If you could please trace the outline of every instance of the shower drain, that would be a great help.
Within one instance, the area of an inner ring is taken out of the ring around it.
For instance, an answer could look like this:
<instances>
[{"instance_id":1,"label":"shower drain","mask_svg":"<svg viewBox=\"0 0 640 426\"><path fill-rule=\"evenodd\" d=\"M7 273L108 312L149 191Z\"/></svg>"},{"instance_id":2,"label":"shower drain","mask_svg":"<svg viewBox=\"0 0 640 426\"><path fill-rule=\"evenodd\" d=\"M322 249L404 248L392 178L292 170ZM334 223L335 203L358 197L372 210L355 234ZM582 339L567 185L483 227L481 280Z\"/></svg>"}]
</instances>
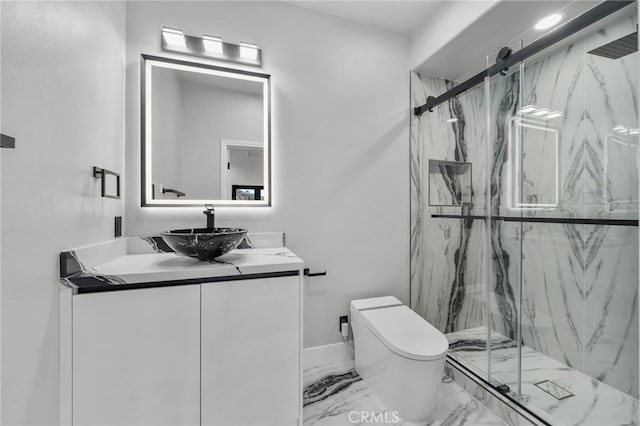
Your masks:
<instances>
[{"instance_id":1,"label":"shower drain","mask_svg":"<svg viewBox=\"0 0 640 426\"><path fill-rule=\"evenodd\" d=\"M559 400L563 400L570 397L575 396L575 395L566 389L557 384L550 380L545 380L540 382L534 383L537 387Z\"/></svg>"}]
</instances>

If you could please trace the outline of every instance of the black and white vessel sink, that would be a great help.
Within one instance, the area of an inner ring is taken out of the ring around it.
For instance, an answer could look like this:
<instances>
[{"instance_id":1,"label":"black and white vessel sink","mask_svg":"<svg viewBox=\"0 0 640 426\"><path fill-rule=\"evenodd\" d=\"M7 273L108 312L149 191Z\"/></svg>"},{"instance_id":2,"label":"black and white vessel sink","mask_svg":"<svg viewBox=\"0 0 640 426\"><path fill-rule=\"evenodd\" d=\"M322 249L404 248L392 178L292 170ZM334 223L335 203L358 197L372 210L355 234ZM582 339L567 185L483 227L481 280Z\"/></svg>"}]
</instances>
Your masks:
<instances>
[{"instance_id":1,"label":"black and white vessel sink","mask_svg":"<svg viewBox=\"0 0 640 426\"><path fill-rule=\"evenodd\" d=\"M225 254L237 248L245 237L247 230L236 228L194 228L190 229L182 229L167 231L161 233L162 238L176 253L196 258L203 261L212 260Z\"/></svg>"}]
</instances>

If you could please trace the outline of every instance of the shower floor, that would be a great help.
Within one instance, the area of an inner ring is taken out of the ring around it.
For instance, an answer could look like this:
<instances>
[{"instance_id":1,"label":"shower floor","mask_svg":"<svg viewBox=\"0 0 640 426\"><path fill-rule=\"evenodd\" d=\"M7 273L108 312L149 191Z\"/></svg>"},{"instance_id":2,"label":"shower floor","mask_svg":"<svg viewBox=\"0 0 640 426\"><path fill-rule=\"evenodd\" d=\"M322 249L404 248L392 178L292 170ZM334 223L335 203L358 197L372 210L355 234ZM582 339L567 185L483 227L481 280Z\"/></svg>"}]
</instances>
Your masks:
<instances>
[{"instance_id":1,"label":"shower floor","mask_svg":"<svg viewBox=\"0 0 640 426\"><path fill-rule=\"evenodd\" d=\"M526 346L522 346L522 366L521 395L517 396L518 366L518 349L515 342L492 331L491 378L495 381L508 385L513 396L534 413L552 424L581 425L638 425L638 400L612 387L586 375ZM450 344L449 354L456 360L482 377L486 377L489 368L486 347L487 327L479 327L446 334ZM555 393L559 399L547 392ZM540 383L548 380L553 383Z\"/></svg>"}]
</instances>

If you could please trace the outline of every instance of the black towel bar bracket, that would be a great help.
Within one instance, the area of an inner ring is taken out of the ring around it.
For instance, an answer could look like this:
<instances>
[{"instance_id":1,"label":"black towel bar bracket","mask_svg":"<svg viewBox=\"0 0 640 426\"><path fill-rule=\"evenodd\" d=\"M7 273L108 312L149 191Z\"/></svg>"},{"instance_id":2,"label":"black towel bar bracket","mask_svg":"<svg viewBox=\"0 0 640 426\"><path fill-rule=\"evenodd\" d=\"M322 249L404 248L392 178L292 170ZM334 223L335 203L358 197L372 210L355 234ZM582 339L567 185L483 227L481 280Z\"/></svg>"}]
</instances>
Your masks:
<instances>
[{"instance_id":1,"label":"black towel bar bracket","mask_svg":"<svg viewBox=\"0 0 640 426\"><path fill-rule=\"evenodd\" d=\"M107 198L120 199L120 174L114 172L103 168L95 167L94 165L93 169L93 177L101 180L101 197Z\"/></svg>"},{"instance_id":2,"label":"black towel bar bracket","mask_svg":"<svg viewBox=\"0 0 640 426\"><path fill-rule=\"evenodd\" d=\"M15 147L15 138L4 134L0 134L0 148L9 148L14 149Z\"/></svg>"},{"instance_id":3,"label":"black towel bar bracket","mask_svg":"<svg viewBox=\"0 0 640 426\"><path fill-rule=\"evenodd\" d=\"M311 273L309 268L305 268L303 271L305 276L311 277L318 276L325 276L327 275L327 271L317 272Z\"/></svg>"}]
</instances>

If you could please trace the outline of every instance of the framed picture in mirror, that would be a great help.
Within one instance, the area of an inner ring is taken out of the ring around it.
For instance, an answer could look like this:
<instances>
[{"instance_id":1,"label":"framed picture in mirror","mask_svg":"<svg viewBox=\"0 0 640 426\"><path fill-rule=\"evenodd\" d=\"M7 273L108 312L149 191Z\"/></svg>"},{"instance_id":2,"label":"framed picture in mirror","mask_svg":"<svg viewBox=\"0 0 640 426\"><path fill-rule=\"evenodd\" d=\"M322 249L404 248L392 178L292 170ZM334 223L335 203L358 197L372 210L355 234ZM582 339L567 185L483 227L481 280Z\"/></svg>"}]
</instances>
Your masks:
<instances>
[{"instance_id":1,"label":"framed picture in mirror","mask_svg":"<svg viewBox=\"0 0 640 426\"><path fill-rule=\"evenodd\" d=\"M232 200L261 200L263 196L262 192L264 188L261 186L256 186L232 185Z\"/></svg>"}]
</instances>

